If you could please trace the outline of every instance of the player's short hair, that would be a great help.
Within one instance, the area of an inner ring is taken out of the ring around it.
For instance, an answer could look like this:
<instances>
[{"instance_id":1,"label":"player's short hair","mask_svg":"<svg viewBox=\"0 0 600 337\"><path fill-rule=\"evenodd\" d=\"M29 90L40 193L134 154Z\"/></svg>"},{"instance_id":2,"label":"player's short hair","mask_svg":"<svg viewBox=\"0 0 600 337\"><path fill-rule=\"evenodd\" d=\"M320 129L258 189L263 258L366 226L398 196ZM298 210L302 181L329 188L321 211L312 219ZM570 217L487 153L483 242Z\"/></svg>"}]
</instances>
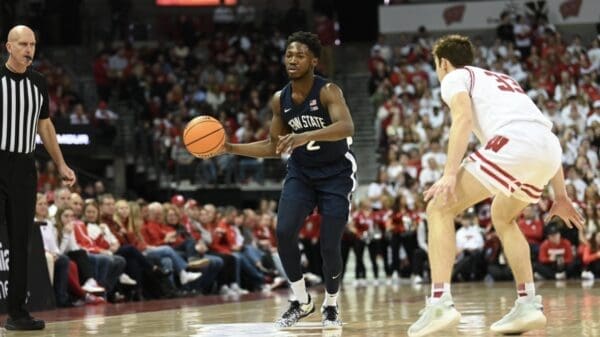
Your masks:
<instances>
[{"instance_id":1,"label":"player's short hair","mask_svg":"<svg viewBox=\"0 0 600 337\"><path fill-rule=\"evenodd\" d=\"M433 48L433 54L439 59L444 58L448 60L453 66L457 68L472 64L474 59L474 48L469 38L465 36L455 34L453 35L447 35L437 40Z\"/></svg>"},{"instance_id":2,"label":"player's short hair","mask_svg":"<svg viewBox=\"0 0 600 337\"><path fill-rule=\"evenodd\" d=\"M319 58L321 53L321 44L319 39L316 34L309 32L299 31L290 35L287 40L286 45L286 50L292 42L298 42L303 44L307 46L308 48L316 58Z\"/></svg>"}]
</instances>

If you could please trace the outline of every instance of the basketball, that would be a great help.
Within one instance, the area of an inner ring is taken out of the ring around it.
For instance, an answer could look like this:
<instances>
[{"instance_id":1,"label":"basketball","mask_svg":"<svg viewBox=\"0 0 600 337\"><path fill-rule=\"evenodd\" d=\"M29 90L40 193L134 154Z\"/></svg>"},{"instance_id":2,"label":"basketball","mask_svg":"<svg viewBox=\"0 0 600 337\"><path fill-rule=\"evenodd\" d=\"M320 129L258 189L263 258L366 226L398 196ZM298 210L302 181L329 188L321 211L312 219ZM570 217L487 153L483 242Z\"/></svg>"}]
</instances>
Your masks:
<instances>
[{"instance_id":1,"label":"basketball","mask_svg":"<svg viewBox=\"0 0 600 337\"><path fill-rule=\"evenodd\" d=\"M215 118L208 116L200 116L191 120L186 126L183 133L183 142L188 151L195 156L200 157L209 157L219 152L224 144L225 140L225 132L221 123Z\"/></svg>"}]
</instances>

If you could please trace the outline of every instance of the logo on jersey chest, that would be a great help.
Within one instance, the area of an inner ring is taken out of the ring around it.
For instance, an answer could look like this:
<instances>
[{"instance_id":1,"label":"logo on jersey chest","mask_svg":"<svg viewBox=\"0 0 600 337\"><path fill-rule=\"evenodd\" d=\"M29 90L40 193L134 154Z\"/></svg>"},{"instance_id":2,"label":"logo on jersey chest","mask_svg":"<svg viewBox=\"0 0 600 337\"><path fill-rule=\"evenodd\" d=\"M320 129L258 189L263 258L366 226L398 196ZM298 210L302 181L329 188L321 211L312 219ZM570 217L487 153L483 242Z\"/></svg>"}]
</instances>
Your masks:
<instances>
[{"instance_id":1,"label":"logo on jersey chest","mask_svg":"<svg viewBox=\"0 0 600 337\"><path fill-rule=\"evenodd\" d=\"M321 117L309 115L302 115L293 118L288 121L288 125L295 131L306 129L318 129L325 128L326 124L325 120Z\"/></svg>"}]
</instances>

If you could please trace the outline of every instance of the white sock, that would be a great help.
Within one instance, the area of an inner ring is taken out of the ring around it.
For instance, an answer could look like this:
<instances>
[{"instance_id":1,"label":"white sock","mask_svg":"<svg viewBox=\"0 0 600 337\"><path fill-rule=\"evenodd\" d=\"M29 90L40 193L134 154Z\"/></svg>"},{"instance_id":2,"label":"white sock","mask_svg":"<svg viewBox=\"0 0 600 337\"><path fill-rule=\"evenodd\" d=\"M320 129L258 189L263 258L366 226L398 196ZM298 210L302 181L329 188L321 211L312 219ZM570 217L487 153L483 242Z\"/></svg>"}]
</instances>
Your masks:
<instances>
[{"instance_id":1,"label":"white sock","mask_svg":"<svg viewBox=\"0 0 600 337\"><path fill-rule=\"evenodd\" d=\"M337 296L338 298L339 291L334 294L329 294L326 290L325 294L325 298L323 303L323 307L330 306L337 306Z\"/></svg>"},{"instance_id":2,"label":"white sock","mask_svg":"<svg viewBox=\"0 0 600 337\"><path fill-rule=\"evenodd\" d=\"M308 294L306 290L306 287L304 277L299 280L294 282L290 282L291 290L292 288L293 295L299 302L304 304L309 302L308 301Z\"/></svg>"},{"instance_id":3,"label":"white sock","mask_svg":"<svg viewBox=\"0 0 600 337\"><path fill-rule=\"evenodd\" d=\"M522 283L517 285L517 289L518 297L519 299L528 300L533 299L535 296L535 284L532 282L528 283Z\"/></svg>"},{"instance_id":4,"label":"white sock","mask_svg":"<svg viewBox=\"0 0 600 337\"><path fill-rule=\"evenodd\" d=\"M431 304L432 303L437 303L442 296L447 293L447 294L451 294L450 289L450 283L432 283L431 290L431 296L429 299Z\"/></svg>"}]
</instances>

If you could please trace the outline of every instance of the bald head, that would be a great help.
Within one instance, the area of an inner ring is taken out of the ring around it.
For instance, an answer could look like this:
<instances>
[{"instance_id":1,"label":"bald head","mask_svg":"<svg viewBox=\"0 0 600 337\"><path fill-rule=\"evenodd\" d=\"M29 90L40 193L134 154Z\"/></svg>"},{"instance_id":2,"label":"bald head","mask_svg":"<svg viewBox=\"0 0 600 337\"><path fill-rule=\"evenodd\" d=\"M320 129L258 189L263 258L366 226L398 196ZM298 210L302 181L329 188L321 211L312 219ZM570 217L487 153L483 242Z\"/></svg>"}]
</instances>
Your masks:
<instances>
[{"instance_id":1,"label":"bald head","mask_svg":"<svg viewBox=\"0 0 600 337\"><path fill-rule=\"evenodd\" d=\"M7 39L8 42L14 42L18 41L20 37L25 35L29 35L35 39L35 35L32 29L31 30L28 26L22 25L19 25L15 26L9 31Z\"/></svg>"},{"instance_id":2,"label":"bald head","mask_svg":"<svg viewBox=\"0 0 600 337\"><path fill-rule=\"evenodd\" d=\"M32 62L35 52L36 42L35 33L28 27L23 25L19 25L14 27L9 31L7 39L6 47L9 54L9 58L7 64L11 71L16 72L25 72L27 68Z\"/></svg>"}]
</instances>

